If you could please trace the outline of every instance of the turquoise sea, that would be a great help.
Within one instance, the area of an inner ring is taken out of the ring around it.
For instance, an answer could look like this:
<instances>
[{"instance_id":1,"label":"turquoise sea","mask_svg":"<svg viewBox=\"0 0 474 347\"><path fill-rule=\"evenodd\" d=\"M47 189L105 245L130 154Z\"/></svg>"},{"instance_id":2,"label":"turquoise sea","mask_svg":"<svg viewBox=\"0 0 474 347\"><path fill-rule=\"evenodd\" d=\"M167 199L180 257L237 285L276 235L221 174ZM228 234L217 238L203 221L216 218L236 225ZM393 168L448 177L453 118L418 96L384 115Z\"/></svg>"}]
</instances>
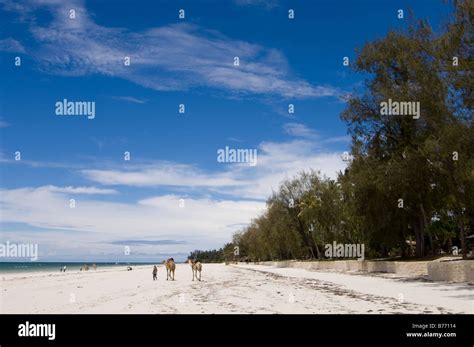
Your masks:
<instances>
[{"instance_id":1,"label":"turquoise sea","mask_svg":"<svg viewBox=\"0 0 474 347\"><path fill-rule=\"evenodd\" d=\"M0 273L27 272L59 272L60 268L66 267L67 271L79 271L81 267L86 263L80 262L0 262ZM98 270L102 267L122 267L138 265L153 265L149 263L127 263L105 262L98 262L94 264L96 264ZM92 263L87 263L91 267Z\"/></svg>"}]
</instances>

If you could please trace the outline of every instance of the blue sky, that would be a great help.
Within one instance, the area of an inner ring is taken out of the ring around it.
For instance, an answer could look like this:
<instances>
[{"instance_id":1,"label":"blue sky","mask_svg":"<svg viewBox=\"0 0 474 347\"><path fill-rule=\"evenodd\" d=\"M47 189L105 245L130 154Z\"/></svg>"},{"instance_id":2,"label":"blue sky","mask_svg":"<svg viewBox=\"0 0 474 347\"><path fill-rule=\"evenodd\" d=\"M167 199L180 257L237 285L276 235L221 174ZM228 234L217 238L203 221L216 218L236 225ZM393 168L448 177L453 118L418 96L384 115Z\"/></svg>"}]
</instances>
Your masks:
<instances>
[{"instance_id":1,"label":"blue sky","mask_svg":"<svg viewBox=\"0 0 474 347\"><path fill-rule=\"evenodd\" d=\"M355 58L355 50L368 41L383 37L388 30L406 25L406 21L397 19L397 9L411 10L419 17L427 18L436 30L451 8L437 0L405 1L328 1L240 0L218 1L81 1L38 0L21 1L0 0L0 135L1 241L39 243L40 260L153 261L172 255L180 259L193 249L219 247L263 210L266 199L282 180L310 167L332 177L345 167L340 155L351 145L339 115L345 106L343 95L360 90L364 76L355 74L342 65L342 57ZM55 103L62 100L95 102L96 118L55 115ZM227 146L236 149L258 149L258 165L217 162L217 151ZM295 9L295 19L288 19L288 9ZM288 104L295 105L295 114L288 114ZM185 9L185 19L178 19L179 9ZM185 104L185 114L178 113L179 104ZM126 151L130 152L131 161L122 159ZM21 160L15 161L15 151L21 151ZM130 244L130 254L123 254L126 244ZM21 66L15 66L15 57L21 57ZM124 57L130 57L130 66L124 66ZM239 57L240 65L234 66L234 57ZM75 199L76 207L70 208L70 199ZM75 11L75 18L70 18L70 9Z\"/></svg>"}]
</instances>

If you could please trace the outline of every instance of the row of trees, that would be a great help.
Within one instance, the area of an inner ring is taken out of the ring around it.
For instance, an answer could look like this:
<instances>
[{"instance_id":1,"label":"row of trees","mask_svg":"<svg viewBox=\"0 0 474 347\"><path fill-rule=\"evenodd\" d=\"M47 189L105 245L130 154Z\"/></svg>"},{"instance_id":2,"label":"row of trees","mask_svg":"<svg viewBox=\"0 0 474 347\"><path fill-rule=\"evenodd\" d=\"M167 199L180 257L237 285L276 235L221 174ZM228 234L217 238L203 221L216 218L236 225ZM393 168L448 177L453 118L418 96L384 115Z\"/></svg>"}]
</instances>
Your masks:
<instances>
[{"instance_id":1,"label":"row of trees","mask_svg":"<svg viewBox=\"0 0 474 347\"><path fill-rule=\"evenodd\" d=\"M231 243L227 243L225 246L217 250L207 250L209 251L196 250L190 253L187 259L195 259L207 263L220 263L225 261L229 261L239 259L239 258L235 256L239 253L236 251L235 246Z\"/></svg>"},{"instance_id":2,"label":"row of trees","mask_svg":"<svg viewBox=\"0 0 474 347\"><path fill-rule=\"evenodd\" d=\"M324 244L333 243L365 243L366 257L382 257L393 255L424 257L450 251L452 246L458 246L466 255L467 249L466 236L472 232L474 225L474 164L473 91L473 31L474 1L455 1L455 11L444 32L436 36L425 20L412 20L407 30L390 32L382 39L368 43L359 51L353 69L368 76L363 93L348 96L346 108L341 116L352 138L351 159L345 172L341 172L336 180L329 179L314 171L301 173L293 179L283 182L279 189L268 199L266 211L246 228L234 235L233 244L238 246L240 255L256 260L322 258ZM389 101L420 103L420 116L381 113L381 103Z\"/></svg>"}]
</instances>

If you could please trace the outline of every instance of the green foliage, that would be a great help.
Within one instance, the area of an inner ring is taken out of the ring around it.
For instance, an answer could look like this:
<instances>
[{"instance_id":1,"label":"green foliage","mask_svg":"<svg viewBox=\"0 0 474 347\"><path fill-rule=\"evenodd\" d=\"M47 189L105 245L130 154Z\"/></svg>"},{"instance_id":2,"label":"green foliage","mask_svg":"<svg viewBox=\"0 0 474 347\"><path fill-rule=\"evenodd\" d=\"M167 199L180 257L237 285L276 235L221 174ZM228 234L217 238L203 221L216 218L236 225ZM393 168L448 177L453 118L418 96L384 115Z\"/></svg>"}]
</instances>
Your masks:
<instances>
[{"instance_id":1,"label":"green foliage","mask_svg":"<svg viewBox=\"0 0 474 347\"><path fill-rule=\"evenodd\" d=\"M210 263L219 263L224 261L224 255L222 247L221 249L217 250L212 250L204 251L196 250L190 253L190 254L187 259L193 259L197 260L201 262Z\"/></svg>"},{"instance_id":2,"label":"green foliage","mask_svg":"<svg viewBox=\"0 0 474 347\"><path fill-rule=\"evenodd\" d=\"M425 20L413 20L405 31L390 32L383 38L366 44L358 53L355 71L371 76L366 80L366 88L362 95L351 95L341 116L352 138L352 160L347 169L334 181L312 171L300 173L297 177L283 182L278 190L267 200L267 210L247 227L234 235L232 243L240 248L239 259L262 260L322 258L324 245L335 241L339 243L365 243L366 255L374 257L399 255L423 257L429 253L449 252L453 245L461 246L465 257L467 250L466 236L474 230L474 185L473 70L473 31L474 2L458 0L451 20L443 33L435 35ZM385 115L380 111L381 103L390 100L420 103L419 119L409 115ZM414 240L417 244L414 253L411 246Z\"/></svg>"}]
</instances>

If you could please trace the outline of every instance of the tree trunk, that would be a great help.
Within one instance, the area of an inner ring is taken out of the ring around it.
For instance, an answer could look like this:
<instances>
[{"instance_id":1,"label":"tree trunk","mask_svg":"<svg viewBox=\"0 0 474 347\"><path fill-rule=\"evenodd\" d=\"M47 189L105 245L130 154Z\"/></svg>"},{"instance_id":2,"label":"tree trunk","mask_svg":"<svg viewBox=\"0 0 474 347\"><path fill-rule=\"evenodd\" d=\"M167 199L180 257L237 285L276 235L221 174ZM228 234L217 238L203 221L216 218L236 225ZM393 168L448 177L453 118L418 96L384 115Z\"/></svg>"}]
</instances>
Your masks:
<instances>
[{"instance_id":1,"label":"tree trunk","mask_svg":"<svg viewBox=\"0 0 474 347\"><path fill-rule=\"evenodd\" d=\"M303 241L308 248L309 248L310 252L311 259L315 258L314 257L313 246L314 248L314 243L312 240L312 239L306 230L305 226L300 219L296 217L297 218L298 230L303 239Z\"/></svg>"},{"instance_id":2,"label":"tree trunk","mask_svg":"<svg viewBox=\"0 0 474 347\"><path fill-rule=\"evenodd\" d=\"M420 208L422 215L422 229L427 231L431 249L433 257L434 255L435 257L435 250L433 240L430 229L429 230L429 225L425 211L423 204L421 201L421 197L419 194L420 202Z\"/></svg>"},{"instance_id":3,"label":"tree trunk","mask_svg":"<svg viewBox=\"0 0 474 347\"><path fill-rule=\"evenodd\" d=\"M406 244L404 241L401 241L400 244L401 256L402 258L406 258L407 256Z\"/></svg>"},{"instance_id":4,"label":"tree trunk","mask_svg":"<svg viewBox=\"0 0 474 347\"><path fill-rule=\"evenodd\" d=\"M315 247L317 254L318 260L321 260L322 256L321 258L321 253L317 244L316 242Z\"/></svg>"},{"instance_id":5,"label":"tree trunk","mask_svg":"<svg viewBox=\"0 0 474 347\"><path fill-rule=\"evenodd\" d=\"M425 256L424 255L424 234L423 229L420 224L419 221L415 221L413 227L415 235L416 249L416 257L420 258Z\"/></svg>"},{"instance_id":6,"label":"tree trunk","mask_svg":"<svg viewBox=\"0 0 474 347\"><path fill-rule=\"evenodd\" d=\"M463 217L462 212L461 212L459 220L460 234L461 243L462 257L463 259L467 259L467 245L465 235L465 229Z\"/></svg>"}]
</instances>

